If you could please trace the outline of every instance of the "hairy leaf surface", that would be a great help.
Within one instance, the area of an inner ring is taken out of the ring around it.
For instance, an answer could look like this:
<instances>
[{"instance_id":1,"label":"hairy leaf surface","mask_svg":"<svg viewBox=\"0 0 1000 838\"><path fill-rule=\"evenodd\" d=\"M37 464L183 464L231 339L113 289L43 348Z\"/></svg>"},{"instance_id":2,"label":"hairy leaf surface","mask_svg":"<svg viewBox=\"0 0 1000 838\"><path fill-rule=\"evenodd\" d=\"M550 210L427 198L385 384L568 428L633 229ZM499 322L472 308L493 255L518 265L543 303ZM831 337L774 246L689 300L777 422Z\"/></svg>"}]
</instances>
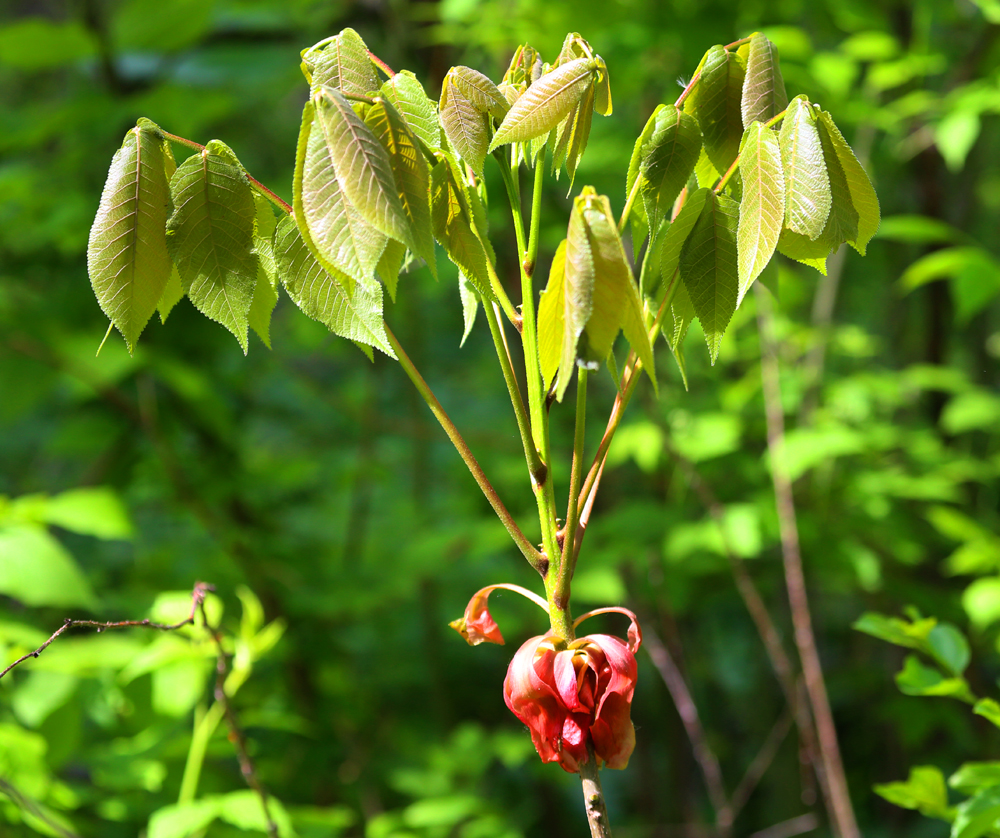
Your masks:
<instances>
[{"instance_id":1,"label":"hairy leaf surface","mask_svg":"<svg viewBox=\"0 0 1000 838\"><path fill-rule=\"evenodd\" d=\"M750 286L771 259L783 226L785 211L785 189L779 140L774 131L763 127L762 122L753 122L748 129L739 164L743 185L743 196L739 206L739 222L737 236L739 286L737 305L741 302Z\"/></svg>"},{"instance_id":2,"label":"hairy leaf surface","mask_svg":"<svg viewBox=\"0 0 1000 838\"><path fill-rule=\"evenodd\" d=\"M757 32L751 36L748 53L746 73L742 92L741 107L743 126L747 128L755 121L767 122L786 108L788 101L784 81L780 71L777 49L763 34Z\"/></svg>"},{"instance_id":3,"label":"hairy leaf surface","mask_svg":"<svg viewBox=\"0 0 1000 838\"><path fill-rule=\"evenodd\" d=\"M503 119L510 107L505 96L489 78L478 71L466 66L460 65L452 68L449 73L453 85L466 96L479 111L489 114L499 120Z\"/></svg>"},{"instance_id":4,"label":"hairy leaf surface","mask_svg":"<svg viewBox=\"0 0 1000 838\"><path fill-rule=\"evenodd\" d=\"M704 331L713 365L717 358L722 337L736 308L738 293L738 278L736 238L739 212L739 204L726 196L709 192L699 217L681 252L680 272L692 304Z\"/></svg>"},{"instance_id":5,"label":"hairy leaf surface","mask_svg":"<svg viewBox=\"0 0 1000 838\"><path fill-rule=\"evenodd\" d=\"M653 130L644 141L640 152L639 171L642 181L640 191L649 225L655 230L663 218L669 215L673 203L691 175L702 147L701 134L696 119L671 105L666 105L656 109Z\"/></svg>"},{"instance_id":6,"label":"hairy leaf surface","mask_svg":"<svg viewBox=\"0 0 1000 838\"><path fill-rule=\"evenodd\" d=\"M825 127L834 150L845 175L853 206L858 215L857 230L857 238L847 240L861 255L865 255L868 243L878 230L880 222L880 210L878 198L868 176L832 119L829 113L823 111L820 115L821 124Z\"/></svg>"},{"instance_id":7,"label":"hairy leaf surface","mask_svg":"<svg viewBox=\"0 0 1000 838\"><path fill-rule=\"evenodd\" d=\"M437 108L434 102L428 98L421 84L410 71L404 70L397 73L382 85L381 95L386 98L401 115L414 135L426 145L429 150L433 151L442 149L442 133Z\"/></svg>"},{"instance_id":8,"label":"hairy leaf surface","mask_svg":"<svg viewBox=\"0 0 1000 838\"><path fill-rule=\"evenodd\" d=\"M391 357L396 357L386 335L382 318L382 293L380 285L370 290L358 285L350 296L341 281L343 277L331 273L316 260L306 245L293 218L288 215L278 223L274 238L274 252L280 278L288 294L304 313L324 324L336 334L362 344L376 347Z\"/></svg>"},{"instance_id":9,"label":"hairy leaf surface","mask_svg":"<svg viewBox=\"0 0 1000 838\"><path fill-rule=\"evenodd\" d=\"M489 144L489 116L486 112L477 108L474 102L459 88L453 82L450 73L444 81L439 105L441 123L447 138L457 153L470 165L477 175L482 176L484 164Z\"/></svg>"},{"instance_id":10,"label":"hairy leaf surface","mask_svg":"<svg viewBox=\"0 0 1000 838\"><path fill-rule=\"evenodd\" d=\"M146 119L142 121L125 136L122 147L114 155L90 235L87 256L91 284L101 308L122 335L130 353L164 293L172 267L166 244L165 227L170 208L169 181L175 166L168 144L159 129Z\"/></svg>"},{"instance_id":11,"label":"hairy leaf surface","mask_svg":"<svg viewBox=\"0 0 1000 838\"><path fill-rule=\"evenodd\" d=\"M783 120L779 137L783 163L786 191L786 207L785 226L792 231L813 240L819 237L825 226L832 203L830 182L812 106L805 97L796 97L791 103Z\"/></svg>"},{"instance_id":12,"label":"hairy leaf surface","mask_svg":"<svg viewBox=\"0 0 1000 838\"><path fill-rule=\"evenodd\" d=\"M524 142L548 133L562 121L583 96L588 86L593 84L597 63L595 59L579 58L568 62L543 75L522 94L507 113L497 130L489 147L489 151L507 143Z\"/></svg>"},{"instance_id":13,"label":"hairy leaf surface","mask_svg":"<svg viewBox=\"0 0 1000 838\"><path fill-rule=\"evenodd\" d=\"M714 46L706 53L700 79L685 103L685 109L693 113L700 126L707 155L716 169L721 173L726 171L736 158L743 132L741 104L745 70L741 57L726 50L721 46Z\"/></svg>"},{"instance_id":14,"label":"hairy leaf surface","mask_svg":"<svg viewBox=\"0 0 1000 838\"><path fill-rule=\"evenodd\" d=\"M258 274L258 260L254 248L253 234L257 212L253 192L243 168L231 150L223 143L213 139L202 151L191 156L176 171L170 183L174 211L167 223L167 244L189 299L202 313L226 327L236 336L245 354L248 348L247 335L248 315Z\"/></svg>"},{"instance_id":15,"label":"hairy leaf surface","mask_svg":"<svg viewBox=\"0 0 1000 838\"><path fill-rule=\"evenodd\" d=\"M343 96L335 89L323 85L313 97L317 120L336 170L337 178L346 198L375 229L417 250L408 219L401 203L388 155L379 142Z\"/></svg>"},{"instance_id":16,"label":"hairy leaf surface","mask_svg":"<svg viewBox=\"0 0 1000 838\"><path fill-rule=\"evenodd\" d=\"M366 45L358 33L347 27L337 35L320 42L312 47L302 51L302 70L314 91L324 84L350 94L364 95L379 89L378 77Z\"/></svg>"}]
</instances>

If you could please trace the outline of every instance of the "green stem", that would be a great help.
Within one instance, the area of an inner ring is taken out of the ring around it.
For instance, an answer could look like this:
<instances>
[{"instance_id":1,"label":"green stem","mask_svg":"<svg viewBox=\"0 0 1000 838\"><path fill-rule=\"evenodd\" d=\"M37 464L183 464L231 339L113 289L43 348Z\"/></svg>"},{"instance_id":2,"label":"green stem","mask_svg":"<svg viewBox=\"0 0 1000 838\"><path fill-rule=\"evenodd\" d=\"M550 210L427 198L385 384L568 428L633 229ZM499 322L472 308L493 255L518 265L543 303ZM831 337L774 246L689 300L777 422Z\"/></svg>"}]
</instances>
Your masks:
<instances>
[{"instance_id":1,"label":"green stem","mask_svg":"<svg viewBox=\"0 0 1000 838\"><path fill-rule=\"evenodd\" d=\"M192 802L196 797L201 771L208 745L212 736L224 717L224 708L220 702L214 702L208 710L196 715L195 724L182 778L178 800L179 804Z\"/></svg>"},{"instance_id":2,"label":"green stem","mask_svg":"<svg viewBox=\"0 0 1000 838\"><path fill-rule=\"evenodd\" d=\"M493 265L487 257L486 264L492 288L499 304L510 321L520 333L522 329L522 318L517 312L505 291Z\"/></svg>"},{"instance_id":3,"label":"green stem","mask_svg":"<svg viewBox=\"0 0 1000 838\"><path fill-rule=\"evenodd\" d=\"M566 520L563 530L563 550L555 587L558 596L568 602L573 573L575 569L575 546L580 507L580 486L582 477L586 411L586 400L588 376L587 370L580 368L578 374L574 442Z\"/></svg>"},{"instance_id":4,"label":"green stem","mask_svg":"<svg viewBox=\"0 0 1000 838\"><path fill-rule=\"evenodd\" d=\"M464 439L441 405L386 323L385 331L402 367L442 427L463 460L482 491L519 549L535 570L545 576L549 562L524 535L490 483Z\"/></svg>"},{"instance_id":5,"label":"green stem","mask_svg":"<svg viewBox=\"0 0 1000 838\"><path fill-rule=\"evenodd\" d=\"M623 233L627 221L641 185L642 176L638 174L630 192L625 206L623 210L622 215L618 223L618 229L619 235ZM638 244L633 248L638 250Z\"/></svg>"},{"instance_id":6,"label":"green stem","mask_svg":"<svg viewBox=\"0 0 1000 838\"><path fill-rule=\"evenodd\" d=\"M509 358L506 340L503 334L502 326L497 317L495 305L485 301L483 306L514 411L533 485L544 478L545 469L532 442L531 430L518 384Z\"/></svg>"}]
</instances>

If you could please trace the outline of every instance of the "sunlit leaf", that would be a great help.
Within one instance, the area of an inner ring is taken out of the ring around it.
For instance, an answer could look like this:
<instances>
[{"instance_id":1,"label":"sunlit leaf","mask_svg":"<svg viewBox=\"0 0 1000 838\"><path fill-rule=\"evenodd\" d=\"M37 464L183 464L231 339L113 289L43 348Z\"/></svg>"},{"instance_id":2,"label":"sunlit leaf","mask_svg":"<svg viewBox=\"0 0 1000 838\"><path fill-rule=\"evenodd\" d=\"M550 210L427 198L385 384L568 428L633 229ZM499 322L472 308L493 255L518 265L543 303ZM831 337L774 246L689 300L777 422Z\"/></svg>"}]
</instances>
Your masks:
<instances>
[{"instance_id":1,"label":"sunlit leaf","mask_svg":"<svg viewBox=\"0 0 1000 838\"><path fill-rule=\"evenodd\" d=\"M474 325L480 299L474 286L460 270L458 274L460 298L462 303L464 328L460 346L464 345Z\"/></svg>"},{"instance_id":2,"label":"sunlit leaf","mask_svg":"<svg viewBox=\"0 0 1000 838\"><path fill-rule=\"evenodd\" d=\"M743 196L739 206L739 222L737 235L739 290L737 305L741 302L750 286L772 257L783 225L785 212L785 190L779 141L776 134L758 121L750 124L740 158L739 168L742 176Z\"/></svg>"},{"instance_id":3,"label":"sunlit leaf","mask_svg":"<svg viewBox=\"0 0 1000 838\"><path fill-rule=\"evenodd\" d=\"M448 139L458 154L470 165L477 175L482 176L484 164L489 144L489 117L487 112L480 110L468 96L452 82L450 73L443 83L439 106L441 124Z\"/></svg>"},{"instance_id":4,"label":"sunlit leaf","mask_svg":"<svg viewBox=\"0 0 1000 838\"><path fill-rule=\"evenodd\" d=\"M433 276L437 276L434 254L434 243L431 225L429 196L430 184L430 174L426 159L417 146L417 141L400 115L389 102L380 101L366 115L366 122L388 153L401 204L409 220L416 248L415 253L426 262Z\"/></svg>"},{"instance_id":5,"label":"sunlit leaf","mask_svg":"<svg viewBox=\"0 0 1000 838\"><path fill-rule=\"evenodd\" d=\"M156 126L145 119L126 135L121 149L114 155L90 235L87 256L91 284L102 309L122 335L130 353L163 294L171 272L171 260L167 250L165 229L170 207L169 181L174 169L174 162L167 142Z\"/></svg>"},{"instance_id":6,"label":"sunlit leaf","mask_svg":"<svg viewBox=\"0 0 1000 838\"><path fill-rule=\"evenodd\" d=\"M557 248L550 269L547 286L541 295L538 308L537 325L539 360L543 381L546 387L550 386L559 368L563 349L565 304L564 297L564 281L567 240L564 239Z\"/></svg>"},{"instance_id":7,"label":"sunlit leaf","mask_svg":"<svg viewBox=\"0 0 1000 838\"><path fill-rule=\"evenodd\" d=\"M244 170L231 150L219 141L213 140L200 152L193 155L178 168L170 182L174 211L167 223L168 246L189 299L202 313L223 325L236 336L245 354L248 348L247 337L248 315L258 274L258 262L253 239L256 211L253 191Z\"/></svg>"},{"instance_id":8,"label":"sunlit leaf","mask_svg":"<svg viewBox=\"0 0 1000 838\"><path fill-rule=\"evenodd\" d=\"M702 146L701 134L696 119L671 105L660 106L655 112L653 129L644 140L640 153L639 169L642 180L640 191L650 227L656 230L661 219L669 215L673 203L691 175Z\"/></svg>"},{"instance_id":9,"label":"sunlit leaf","mask_svg":"<svg viewBox=\"0 0 1000 838\"><path fill-rule=\"evenodd\" d=\"M434 237L444 248L449 258L473 284L484 300L490 301L494 299L487 266L488 254L479 236L468 195L453 162L444 156L431 171L431 208Z\"/></svg>"},{"instance_id":10,"label":"sunlit leaf","mask_svg":"<svg viewBox=\"0 0 1000 838\"><path fill-rule=\"evenodd\" d=\"M506 98L489 78L478 71L466 66L459 65L452 68L449 72L451 83L466 96L479 111L487 113L501 121L510 108Z\"/></svg>"},{"instance_id":11,"label":"sunlit leaf","mask_svg":"<svg viewBox=\"0 0 1000 838\"><path fill-rule=\"evenodd\" d=\"M656 127L657 115L666 105L658 105L649 118L634 145L627 170L625 200L630 196L640 175L643 145L652 134ZM650 232L644 204L641 198L637 196L632 205L629 218L632 229L632 239L633 251L638 251L646 237Z\"/></svg>"},{"instance_id":12,"label":"sunlit leaf","mask_svg":"<svg viewBox=\"0 0 1000 838\"><path fill-rule=\"evenodd\" d=\"M398 278L403 266L407 251L405 245L392 239L389 239L377 266L377 274L388 291L392 300L396 300Z\"/></svg>"},{"instance_id":13,"label":"sunlit leaf","mask_svg":"<svg viewBox=\"0 0 1000 838\"><path fill-rule=\"evenodd\" d=\"M829 114L823 110L819 116L821 125L826 128L830 141L846 177L852 204L858 215L856 239L847 240L863 256L866 252L867 244L878 230L880 222L880 212L879 201L869 178Z\"/></svg>"},{"instance_id":14,"label":"sunlit leaf","mask_svg":"<svg viewBox=\"0 0 1000 838\"><path fill-rule=\"evenodd\" d=\"M364 41L353 29L346 28L337 35L320 42L312 47L302 51L302 70L314 91L324 84L354 95L364 95L379 89L378 77Z\"/></svg>"},{"instance_id":15,"label":"sunlit leaf","mask_svg":"<svg viewBox=\"0 0 1000 838\"><path fill-rule=\"evenodd\" d=\"M441 129L436 105L427 96L421 84L410 71L402 70L382 84L381 95L390 102L400 114L414 135L432 151L441 149L442 145Z\"/></svg>"},{"instance_id":16,"label":"sunlit leaf","mask_svg":"<svg viewBox=\"0 0 1000 838\"><path fill-rule=\"evenodd\" d=\"M679 266L681 275L695 311L704 331L713 364L717 358L722 337L735 310L738 294L738 273L736 240L739 210L739 204L726 196L709 192L697 221L682 249Z\"/></svg>"},{"instance_id":17,"label":"sunlit leaf","mask_svg":"<svg viewBox=\"0 0 1000 838\"><path fill-rule=\"evenodd\" d=\"M708 188L699 188L688 195L677 216L669 226L664 236L660 247L659 262L661 281L661 287L657 298L661 300L672 281L674 273L678 266L683 246L699 218L709 194Z\"/></svg>"},{"instance_id":18,"label":"sunlit leaf","mask_svg":"<svg viewBox=\"0 0 1000 838\"><path fill-rule=\"evenodd\" d=\"M249 326L255 331L268 348L271 348L269 331L271 316L278 299L277 286L277 270L273 250L273 236L276 226L276 220L269 201L262 195L254 193L257 210L256 224L254 232L254 247L258 257L258 276L248 317Z\"/></svg>"},{"instance_id":19,"label":"sunlit leaf","mask_svg":"<svg viewBox=\"0 0 1000 838\"><path fill-rule=\"evenodd\" d=\"M294 219L288 215L278 223L274 239L274 251L280 279L289 295L305 314L323 323L336 334L362 344L376 347L391 357L396 358L386 335L382 318L382 288L377 285L371 290L358 285L349 296L340 277L336 277L326 270L314 257L303 240Z\"/></svg>"},{"instance_id":20,"label":"sunlit leaf","mask_svg":"<svg viewBox=\"0 0 1000 838\"><path fill-rule=\"evenodd\" d=\"M951 820L947 798L947 789L943 775L939 768L931 766L914 766L910 771L908 781L874 785L874 791L882 797L895 805L905 808L917 810L926 816Z\"/></svg>"},{"instance_id":21,"label":"sunlit leaf","mask_svg":"<svg viewBox=\"0 0 1000 838\"><path fill-rule=\"evenodd\" d=\"M611 96L609 75L607 66L604 60L599 55L595 57L597 64L597 73L594 85L595 93L595 99L594 110L604 116L611 116L613 108Z\"/></svg>"},{"instance_id":22,"label":"sunlit leaf","mask_svg":"<svg viewBox=\"0 0 1000 838\"><path fill-rule=\"evenodd\" d=\"M28 606L78 606L95 607L96 600L88 581L68 552L44 527L24 525L0 527L0 592Z\"/></svg>"},{"instance_id":23,"label":"sunlit leaf","mask_svg":"<svg viewBox=\"0 0 1000 838\"><path fill-rule=\"evenodd\" d=\"M180 279L176 266L172 266L170 274L160 299L157 304L157 310L160 316L161 324L165 324L168 316L177 303L186 295Z\"/></svg>"},{"instance_id":24,"label":"sunlit leaf","mask_svg":"<svg viewBox=\"0 0 1000 838\"><path fill-rule=\"evenodd\" d=\"M346 198L370 224L383 233L417 250L407 216L400 201L398 190L387 153L347 100L335 89L324 86L313 97L317 121L335 167L338 180Z\"/></svg>"},{"instance_id":25,"label":"sunlit leaf","mask_svg":"<svg viewBox=\"0 0 1000 838\"><path fill-rule=\"evenodd\" d=\"M133 529L127 512L118 495L110 489L101 487L90 487L69 490L47 498L41 516L46 523L57 526L69 531L105 539L126 539L132 536Z\"/></svg>"},{"instance_id":26,"label":"sunlit leaf","mask_svg":"<svg viewBox=\"0 0 1000 838\"><path fill-rule=\"evenodd\" d=\"M557 382L557 399L561 401L572 377L577 356L577 347L592 312L592 302L595 268L593 254L583 215L584 200L580 196L574 200L574 206L569 220L564 267L563 290L564 311L563 318L564 327Z\"/></svg>"},{"instance_id":27,"label":"sunlit leaf","mask_svg":"<svg viewBox=\"0 0 1000 838\"><path fill-rule=\"evenodd\" d=\"M692 302L683 281L678 281L671 305L671 310L673 321L673 327L669 334L665 335L670 346L682 378L685 388L688 389L688 383L685 360L683 352L683 342L691 323L696 316Z\"/></svg>"},{"instance_id":28,"label":"sunlit leaf","mask_svg":"<svg viewBox=\"0 0 1000 838\"><path fill-rule=\"evenodd\" d=\"M553 154L552 167L555 172L564 164L570 177L569 189L571 190L579 162L585 150L589 137L594 109L594 87L590 86L585 91L583 97L557 129L557 139Z\"/></svg>"},{"instance_id":29,"label":"sunlit leaf","mask_svg":"<svg viewBox=\"0 0 1000 838\"><path fill-rule=\"evenodd\" d=\"M786 194L786 211L785 226L792 231L813 240L818 238L826 225L832 202L830 181L817 128L814 109L806 98L799 96L792 101L783 120L779 137L785 178Z\"/></svg>"},{"instance_id":30,"label":"sunlit leaf","mask_svg":"<svg viewBox=\"0 0 1000 838\"><path fill-rule=\"evenodd\" d=\"M706 154L718 172L725 172L736 158L743 132L741 103L745 69L742 59L735 53L728 52L721 46L714 46L706 53L700 79L685 103L685 109L696 117L702 132Z\"/></svg>"},{"instance_id":31,"label":"sunlit leaf","mask_svg":"<svg viewBox=\"0 0 1000 838\"><path fill-rule=\"evenodd\" d=\"M374 271L387 241L387 236L375 228L346 197L337 174L336 167L323 133L315 122L313 105L310 101L305 106L296 162L293 202L297 219L308 235L306 241L322 264L347 276L370 289L374 287Z\"/></svg>"},{"instance_id":32,"label":"sunlit leaf","mask_svg":"<svg viewBox=\"0 0 1000 838\"><path fill-rule=\"evenodd\" d=\"M564 118L580 100L589 85L593 84L597 63L594 59L578 58L560 66L543 75L529 87L512 106L498 128L489 147L490 151L504 144L515 142L524 142L548 133Z\"/></svg>"},{"instance_id":33,"label":"sunlit leaf","mask_svg":"<svg viewBox=\"0 0 1000 838\"><path fill-rule=\"evenodd\" d=\"M742 93L741 106L743 125L747 128L755 121L767 122L786 108L788 101L784 81L780 72L777 49L763 34L756 32L751 36L748 54L746 72Z\"/></svg>"}]
</instances>

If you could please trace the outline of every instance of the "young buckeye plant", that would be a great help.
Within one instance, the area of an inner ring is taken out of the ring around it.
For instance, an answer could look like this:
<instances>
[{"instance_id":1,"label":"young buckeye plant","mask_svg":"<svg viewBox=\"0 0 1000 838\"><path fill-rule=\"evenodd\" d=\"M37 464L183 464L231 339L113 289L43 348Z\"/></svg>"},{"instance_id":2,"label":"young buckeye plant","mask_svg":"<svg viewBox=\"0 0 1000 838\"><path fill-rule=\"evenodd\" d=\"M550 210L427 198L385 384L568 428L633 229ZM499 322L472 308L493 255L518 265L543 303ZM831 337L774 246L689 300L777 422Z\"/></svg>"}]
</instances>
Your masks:
<instances>
[{"instance_id":1,"label":"young buckeye plant","mask_svg":"<svg viewBox=\"0 0 1000 838\"><path fill-rule=\"evenodd\" d=\"M469 66L452 67L435 104L412 72L393 73L350 28L302 52L302 69L310 87L298 139L292 207L248 174L233 151L218 139L201 146L141 118L115 153L90 237L87 265L98 302L131 351L155 310L163 322L181 297L232 332L246 353L250 327L269 345L269 322L281 287L304 312L373 356L373 348L399 361L444 429L522 553L542 578L545 597L519 589L546 610L550 630L526 642L512 660L503 690L508 707L527 725L541 758L581 774L592 832L609 835L597 767L624 768L636 741L629 715L641 634L632 613L628 642L602 634L576 639L570 608L570 584L610 443L643 369L655 385L653 343L662 331L683 376L682 341L692 320L699 319L714 363L732 314L776 251L824 272L826 258L845 241L863 254L879 223L879 205L871 182L829 114L801 95L788 102L774 45L761 33L709 50L676 103L658 105L636 141L623 183L624 208L616 220L611 199L586 186L574 198L565 237L553 257L540 299L535 284L543 181L565 169L571 191L595 111L606 117L613 112L608 67L581 36L571 32L551 64L528 45L519 47L499 85ZM383 319L384 291L395 300L399 273L420 262L436 277L436 244L457 267L467 331L482 303L515 414L539 514L541 545L526 537L494 490L466 443ZM490 157L501 173L516 235L521 284L518 307L499 278L487 227L484 169ZM563 399L576 373L576 425L564 523L560 527L550 464L548 410ZM618 388L606 431L587 468L583 441L588 376L606 363ZM452 624L472 643L503 640L485 605L491 586L474 595L464 617ZM520 336L527 404L522 399L503 320ZM534 172L529 216L522 214L521 167ZM611 352L621 331L631 349L620 367ZM196 150L177 166L171 144ZM632 261L621 237L630 225Z\"/></svg>"}]
</instances>

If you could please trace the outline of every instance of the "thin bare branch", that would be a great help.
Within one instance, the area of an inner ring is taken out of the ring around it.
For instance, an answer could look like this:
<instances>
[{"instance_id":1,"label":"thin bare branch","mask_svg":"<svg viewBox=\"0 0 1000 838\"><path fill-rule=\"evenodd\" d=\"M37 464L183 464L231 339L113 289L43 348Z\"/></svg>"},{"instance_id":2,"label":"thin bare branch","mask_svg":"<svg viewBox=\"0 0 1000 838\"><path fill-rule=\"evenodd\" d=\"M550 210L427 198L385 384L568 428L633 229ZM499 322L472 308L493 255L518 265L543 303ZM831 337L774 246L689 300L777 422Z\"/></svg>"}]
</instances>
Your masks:
<instances>
[{"instance_id":1,"label":"thin bare branch","mask_svg":"<svg viewBox=\"0 0 1000 838\"><path fill-rule=\"evenodd\" d=\"M730 801L734 817L742 810L753 791L769 767L790 730L794 720L794 714L791 707L787 707L778 719L732 795Z\"/></svg>"},{"instance_id":2,"label":"thin bare branch","mask_svg":"<svg viewBox=\"0 0 1000 838\"><path fill-rule=\"evenodd\" d=\"M789 838L815 830L819 825L819 820L815 814L811 813L806 814L781 822L770 827L752 834L749 838Z\"/></svg>"}]
</instances>

